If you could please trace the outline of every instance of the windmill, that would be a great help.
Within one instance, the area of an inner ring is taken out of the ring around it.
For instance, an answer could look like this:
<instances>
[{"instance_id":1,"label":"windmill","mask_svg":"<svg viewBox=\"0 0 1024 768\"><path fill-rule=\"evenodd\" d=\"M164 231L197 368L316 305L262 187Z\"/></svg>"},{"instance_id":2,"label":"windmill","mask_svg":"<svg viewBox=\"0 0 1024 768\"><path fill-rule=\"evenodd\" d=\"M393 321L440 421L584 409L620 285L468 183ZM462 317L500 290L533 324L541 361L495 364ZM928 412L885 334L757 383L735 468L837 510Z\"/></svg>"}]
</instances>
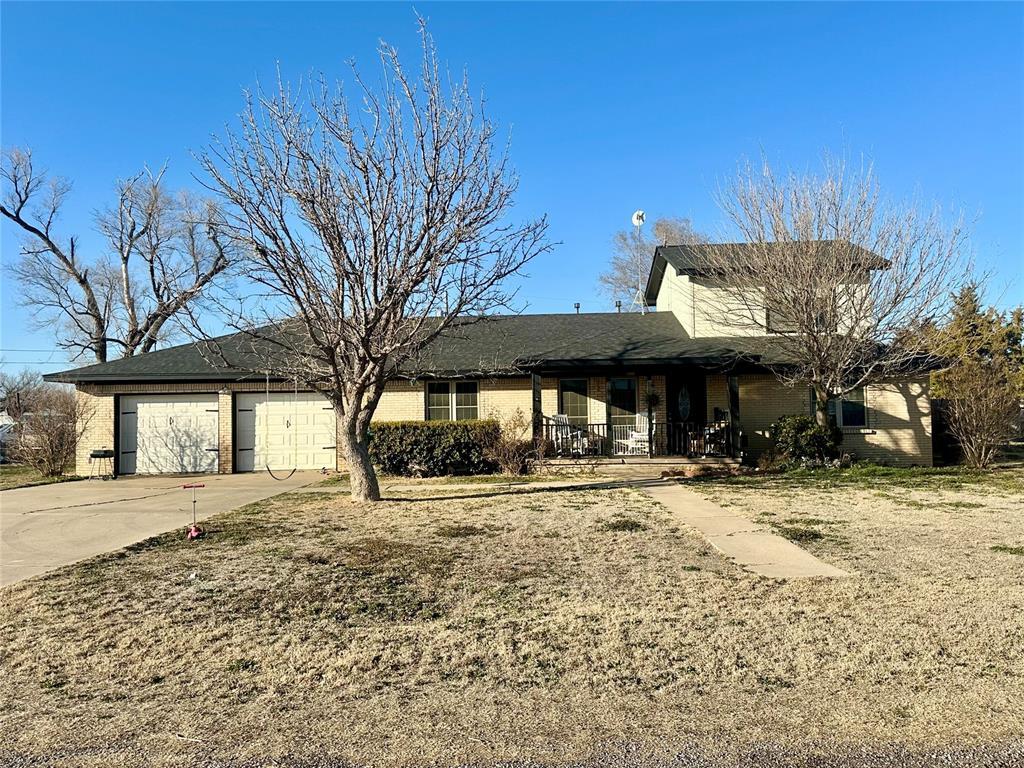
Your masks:
<instances>
[{"instance_id":1,"label":"windmill","mask_svg":"<svg viewBox=\"0 0 1024 768\"><path fill-rule=\"evenodd\" d=\"M643 243L641 236L641 229L645 221L645 211L638 209L633 214L631 220L635 230L635 242L634 251L637 269L637 289L632 301L630 309L637 307L641 314L645 314L647 310L643 281L644 262Z\"/></svg>"}]
</instances>

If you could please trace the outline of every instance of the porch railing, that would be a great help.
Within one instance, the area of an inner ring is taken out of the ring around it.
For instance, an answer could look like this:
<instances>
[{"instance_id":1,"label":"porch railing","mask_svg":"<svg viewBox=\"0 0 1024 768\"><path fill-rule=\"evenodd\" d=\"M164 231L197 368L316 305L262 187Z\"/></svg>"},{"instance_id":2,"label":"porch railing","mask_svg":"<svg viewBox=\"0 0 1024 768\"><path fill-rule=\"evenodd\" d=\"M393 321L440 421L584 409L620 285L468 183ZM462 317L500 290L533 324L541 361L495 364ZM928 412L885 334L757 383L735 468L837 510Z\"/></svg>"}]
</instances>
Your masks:
<instances>
[{"instance_id":1,"label":"porch railing","mask_svg":"<svg viewBox=\"0 0 1024 768\"><path fill-rule=\"evenodd\" d=\"M593 456L671 456L693 457L732 455L730 422L726 420L705 423L652 421L646 430L636 423L619 424L595 423L566 423L544 416L541 431L541 438L546 455L562 458Z\"/></svg>"}]
</instances>

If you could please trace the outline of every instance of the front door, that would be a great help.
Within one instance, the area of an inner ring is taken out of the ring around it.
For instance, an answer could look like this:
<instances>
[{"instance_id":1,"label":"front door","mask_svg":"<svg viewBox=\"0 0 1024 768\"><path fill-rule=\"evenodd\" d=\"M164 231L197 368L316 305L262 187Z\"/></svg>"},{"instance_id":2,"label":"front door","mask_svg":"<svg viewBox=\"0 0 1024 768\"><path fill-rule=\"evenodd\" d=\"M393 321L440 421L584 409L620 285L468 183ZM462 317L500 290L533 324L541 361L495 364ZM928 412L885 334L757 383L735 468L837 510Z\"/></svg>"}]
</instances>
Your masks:
<instances>
[{"instance_id":1,"label":"front door","mask_svg":"<svg viewBox=\"0 0 1024 768\"><path fill-rule=\"evenodd\" d=\"M669 449L672 454L686 455L693 452L692 444L695 438L702 433L706 418L706 388L704 372L687 372L670 375L667 380L667 402Z\"/></svg>"}]
</instances>

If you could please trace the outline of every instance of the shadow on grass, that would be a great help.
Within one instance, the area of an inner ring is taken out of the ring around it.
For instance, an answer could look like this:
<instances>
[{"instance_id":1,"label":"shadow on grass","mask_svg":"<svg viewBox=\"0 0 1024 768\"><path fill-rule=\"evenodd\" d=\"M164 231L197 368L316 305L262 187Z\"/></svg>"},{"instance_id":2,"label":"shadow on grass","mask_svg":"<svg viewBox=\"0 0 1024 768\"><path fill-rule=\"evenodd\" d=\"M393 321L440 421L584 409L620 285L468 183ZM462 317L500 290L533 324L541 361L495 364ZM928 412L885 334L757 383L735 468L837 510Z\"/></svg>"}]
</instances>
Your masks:
<instances>
[{"instance_id":1,"label":"shadow on grass","mask_svg":"<svg viewBox=\"0 0 1024 768\"><path fill-rule=\"evenodd\" d=\"M585 490L610 490L628 488L643 488L675 483L674 479L653 478L637 480L618 480L575 483L568 485L531 487L526 484L502 490L491 490L461 494L406 497L382 497L382 501L397 503L411 503L449 501L468 499L504 498L516 496L570 492L577 492Z\"/></svg>"},{"instance_id":2,"label":"shadow on grass","mask_svg":"<svg viewBox=\"0 0 1024 768\"><path fill-rule=\"evenodd\" d=\"M722 485L735 487L801 489L825 489L857 487L868 489L876 489L897 487L907 490L954 490L975 486L985 486L987 490L1024 491L1024 473L1011 467L999 467L987 470L977 470L965 467L896 467L868 464L861 464L846 468L796 469L778 472L765 472L728 476L694 477L685 482L695 485Z\"/></svg>"}]
</instances>

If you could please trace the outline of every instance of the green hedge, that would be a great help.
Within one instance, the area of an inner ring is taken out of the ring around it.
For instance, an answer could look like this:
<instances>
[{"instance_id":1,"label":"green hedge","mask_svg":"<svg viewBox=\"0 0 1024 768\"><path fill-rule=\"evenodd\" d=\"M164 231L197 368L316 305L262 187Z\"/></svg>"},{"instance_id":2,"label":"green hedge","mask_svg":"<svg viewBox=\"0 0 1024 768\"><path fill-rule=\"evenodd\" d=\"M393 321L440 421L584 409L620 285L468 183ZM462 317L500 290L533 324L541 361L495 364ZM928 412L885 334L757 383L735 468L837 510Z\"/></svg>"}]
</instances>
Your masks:
<instances>
[{"instance_id":1,"label":"green hedge","mask_svg":"<svg viewBox=\"0 0 1024 768\"><path fill-rule=\"evenodd\" d=\"M491 448L500 438L500 426L496 420L468 420L464 421L412 421L375 423L371 426L369 448L372 461L383 473L407 476L434 476L494 473L497 465L489 458Z\"/></svg>"}]
</instances>

